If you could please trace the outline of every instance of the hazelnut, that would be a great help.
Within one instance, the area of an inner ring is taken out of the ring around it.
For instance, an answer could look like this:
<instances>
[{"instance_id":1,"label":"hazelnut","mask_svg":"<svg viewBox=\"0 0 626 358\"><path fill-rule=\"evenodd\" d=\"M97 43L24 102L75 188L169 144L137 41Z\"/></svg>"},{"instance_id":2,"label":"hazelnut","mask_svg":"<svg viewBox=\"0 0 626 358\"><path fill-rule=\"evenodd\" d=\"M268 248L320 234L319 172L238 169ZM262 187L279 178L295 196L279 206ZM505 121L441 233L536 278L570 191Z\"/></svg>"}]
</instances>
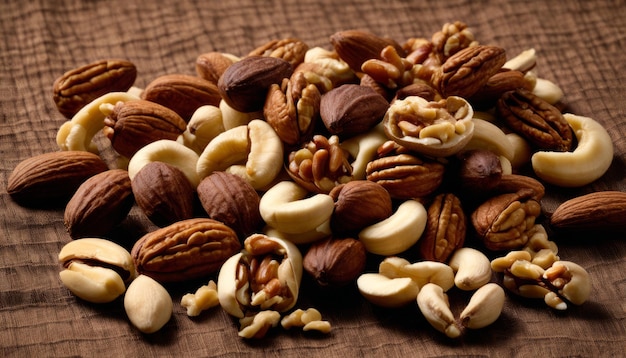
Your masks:
<instances>
[{"instance_id":1,"label":"hazelnut","mask_svg":"<svg viewBox=\"0 0 626 358\"><path fill-rule=\"evenodd\" d=\"M371 181L365 180L355 180L335 187L329 194L335 202L334 211L331 217L331 228L334 233L341 233L356 232L368 226L388 218L393 212L391 198L388 192L381 185Z\"/></svg>"},{"instance_id":2,"label":"hazelnut","mask_svg":"<svg viewBox=\"0 0 626 358\"><path fill-rule=\"evenodd\" d=\"M460 155L461 159L459 170L459 175L461 187L468 191L484 191L489 190L497 186L502 177L503 171L499 156L490 150L477 150L466 151Z\"/></svg>"},{"instance_id":3,"label":"hazelnut","mask_svg":"<svg viewBox=\"0 0 626 358\"><path fill-rule=\"evenodd\" d=\"M312 245L304 256L303 267L308 274L310 274L318 285L324 287L337 287L344 286L354 281L364 271L366 260L366 251L364 245L358 240L351 238L336 239L332 238L327 238Z\"/></svg>"}]
</instances>

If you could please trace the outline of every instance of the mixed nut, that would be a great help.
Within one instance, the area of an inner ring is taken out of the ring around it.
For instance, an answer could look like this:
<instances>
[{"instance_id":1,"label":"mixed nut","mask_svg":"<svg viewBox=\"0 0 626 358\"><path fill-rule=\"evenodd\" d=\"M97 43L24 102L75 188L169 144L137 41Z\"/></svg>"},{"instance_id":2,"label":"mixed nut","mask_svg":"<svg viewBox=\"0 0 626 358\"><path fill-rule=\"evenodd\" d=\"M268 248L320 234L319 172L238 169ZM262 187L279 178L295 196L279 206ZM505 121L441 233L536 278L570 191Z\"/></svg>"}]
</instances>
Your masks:
<instances>
[{"instance_id":1,"label":"mixed nut","mask_svg":"<svg viewBox=\"0 0 626 358\"><path fill-rule=\"evenodd\" d=\"M181 305L191 317L217 305L239 320L241 337L262 338L271 327L295 327L327 333L332 329L316 309L296 309L303 273L320 287L354 285L370 303L391 308L416 303L429 324L450 337L460 337L466 329L480 329L496 321L505 305L505 292L531 298L543 298L547 305L558 310L584 303L591 293L590 277L583 267L560 258L541 221L544 183L567 187L586 185L601 177L613 162L612 138L594 119L561 112L555 105L564 96L559 87L535 74L536 53L531 49L507 60L504 48L479 43L464 22L449 23L429 38L409 38L404 44L360 30L341 31L330 36L331 49L311 48L297 38L271 41L241 57L215 51L199 55L195 63L197 76L168 74L155 79L144 89L133 88L137 72L133 64L124 60L99 61L68 72L54 82L54 101L68 121L60 127L56 138L60 151L30 158L19 164L9 178L7 191L19 204L67 203L64 222L72 240L60 251L61 281L75 295L90 302L110 302L122 295L129 320L144 334L162 329L172 314L172 299L162 283L212 277L217 279L182 298ZM564 202L547 223L559 229L589 227L599 221L611 229L624 230L625 194L606 191ZM130 252L104 237L128 215L134 202L158 228L138 239ZM474 293L457 319L449 308L447 296L458 289ZM118 157L115 163L104 163L94 137L101 131ZM379 262L379 272L365 272L368 259ZM536 176L520 174L530 165Z\"/></svg>"}]
</instances>

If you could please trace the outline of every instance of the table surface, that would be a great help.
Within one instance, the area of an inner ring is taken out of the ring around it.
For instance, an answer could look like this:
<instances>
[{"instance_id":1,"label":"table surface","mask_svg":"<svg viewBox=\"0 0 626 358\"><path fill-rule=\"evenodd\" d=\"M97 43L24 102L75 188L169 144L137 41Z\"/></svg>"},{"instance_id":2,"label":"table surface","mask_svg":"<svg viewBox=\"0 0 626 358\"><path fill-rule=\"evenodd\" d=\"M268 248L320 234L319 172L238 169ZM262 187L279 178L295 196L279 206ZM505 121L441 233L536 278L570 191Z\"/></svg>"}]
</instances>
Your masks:
<instances>
[{"instance_id":1,"label":"table surface","mask_svg":"<svg viewBox=\"0 0 626 358\"><path fill-rule=\"evenodd\" d=\"M102 58L127 58L138 67L137 86L142 87L158 76L173 73L195 74L194 63L200 53L218 51L241 55L270 40L295 36L310 45L330 48L329 35L341 30L366 29L401 42L411 37L429 37L447 22L461 20L469 25L479 43L503 46L509 57L531 47L538 53L537 74L558 84L564 91L565 111L594 118L605 126L614 141L615 156L611 167L602 179L582 188L564 189L550 187L542 205L549 214L561 201L596 190L626 190L626 116L624 96L626 92L626 7L623 1L470 1L460 0L433 2L332 0L216 1L179 1L167 3L111 0L107 1L3 1L0 13L0 188L0 356L237 356L245 353L260 356L501 356L620 356L626 347L626 241L623 234L590 234L552 237L558 244L561 258L581 264L591 275L593 292L587 303L559 313L541 303L508 297L501 317L492 325L454 341L431 329L414 304L402 309L382 309L370 305L352 288L336 292L320 292L305 279L298 308L317 307L334 328L328 336L278 328L262 340L248 341L237 337L237 323L218 307L191 320L179 304L181 294L195 290L197 283L169 287L175 302L173 317L160 332L143 336L128 323L120 300L102 305L85 303L71 295L58 278L57 253L70 240L63 225L63 209L25 208L14 203L5 190L8 176L19 162L34 155L56 150L55 133L65 119L57 111L50 95L53 80L68 70ZM152 228L136 207L114 235L131 241Z\"/></svg>"}]
</instances>

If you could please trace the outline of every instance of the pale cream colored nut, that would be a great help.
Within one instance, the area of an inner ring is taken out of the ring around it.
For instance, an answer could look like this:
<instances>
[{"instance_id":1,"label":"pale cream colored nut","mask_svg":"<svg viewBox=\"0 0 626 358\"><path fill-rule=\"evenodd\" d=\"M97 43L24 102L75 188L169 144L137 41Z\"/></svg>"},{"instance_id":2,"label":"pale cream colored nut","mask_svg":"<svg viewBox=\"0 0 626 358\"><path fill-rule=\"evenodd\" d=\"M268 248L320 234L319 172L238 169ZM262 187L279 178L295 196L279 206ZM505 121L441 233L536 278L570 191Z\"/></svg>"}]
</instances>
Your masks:
<instances>
[{"instance_id":1,"label":"pale cream colored nut","mask_svg":"<svg viewBox=\"0 0 626 358\"><path fill-rule=\"evenodd\" d=\"M119 102L123 102L140 99L140 97L134 95L126 92L111 92L97 98L92 101L79 110L70 120L61 125L57 133L56 138L57 144L61 150L85 151L89 151L97 154L99 151L97 146L92 140L97 133L104 128L104 120L108 113L106 109L104 114L101 110L102 105L105 110L109 105L113 105Z\"/></svg>"},{"instance_id":2,"label":"pale cream colored nut","mask_svg":"<svg viewBox=\"0 0 626 358\"><path fill-rule=\"evenodd\" d=\"M433 283L439 286L445 291L447 291L454 286L454 273L452 268L448 265L444 263L433 261L422 261L411 263L406 259L395 256L391 256L384 259L379 265L379 273L392 279L406 277L410 278L417 283L419 288L429 283Z\"/></svg>"},{"instance_id":3,"label":"pale cream colored nut","mask_svg":"<svg viewBox=\"0 0 626 358\"><path fill-rule=\"evenodd\" d=\"M577 140L577 145L572 152L563 152L539 151L532 156L531 161L534 172L541 179L551 184L564 187L579 187L590 183L603 176L612 163L614 150L612 140L605 128L598 122L591 118L566 113L562 115L572 128Z\"/></svg>"},{"instance_id":4,"label":"pale cream colored nut","mask_svg":"<svg viewBox=\"0 0 626 358\"><path fill-rule=\"evenodd\" d=\"M515 70L526 73L535 67L537 59L536 52L535 48L531 48L523 51L514 57L508 60L502 67L511 70Z\"/></svg>"},{"instance_id":5,"label":"pale cream colored nut","mask_svg":"<svg viewBox=\"0 0 626 358\"><path fill-rule=\"evenodd\" d=\"M199 156L210 141L225 130L222 118L222 112L219 107L212 105L204 105L195 110L188 123L185 131L176 140L195 151Z\"/></svg>"},{"instance_id":6,"label":"pale cream colored nut","mask_svg":"<svg viewBox=\"0 0 626 358\"><path fill-rule=\"evenodd\" d=\"M463 247L456 250L452 255L448 264L455 273L454 281L456 286L463 290L475 290L485 285L490 281L492 274L491 263L486 255L480 251L469 247Z\"/></svg>"},{"instance_id":7,"label":"pale cream colored nut","mask_svg":"<svg viewBox=\"0 0 626 358\"><path fill-rule=\"evenodd\" d=\"M62 248L58 256L58 260L65 267L60 273L60 278L64 285L76 296L87 301L97 303L104 303L113 301L126 291L125 283L129 282L136 277L136 270L129 252L121 246L109 240L97 238L84 238L71 241Z\"/></svg>"},{"instance_id":8,"label":"pale cream colored nut","mask_svg":"<svg viewBox=\"0 0 626 358\"><path fill-rule=\"evenodd\" d=\"M474 132L473 110L471 106L465 99L455 96L451 96L445 99L430 102L420 97L410 96L402 100L397 100L393 102L387 111L383 120L383 126L388 137L404 147L429 156L444 157L455 154L468 144L472 137Z\"/></svg>"},{"instance_id":9,"label":"pale cream colored nut","mask_svg":"<svg viewBox=\"0 0 626 358\"><path fill-rule=\"evenodd\" d=\"M282 169L283 157L283 147L280 139L270 125L263 120L255 119L244 125L227 130L217 136L207 145L197 161L196 170L199 177L203 178L216 171L225 171L239 176L246 180L256 189L260 189L270 184Z\"/></svg>"},{"instance_id":10,"label":"pale cream colored nut","mask_svg":"<svg viewBox=\"0 0 626 358\"><path fill-rule=\"evenodd\" d=\"M506 136L509 141L512 145L513 149L513 158L508 160L510 160L513 169L517 169L530 162L533 153L532 149L526 139L525 139L516 133L507 133Z\"/></svg>"},{"instance_id":11,"label":"pale cream colored nut","mask_svg":"<svg viewBox=\"0 0 626 358\"><path fill-rule=\"evenodd\" d=\"M533 94L541 98L549 103L553 105L559 102L564 96L562 89L557 85L551 81L541 78L535 78L535 84L532 90Z\"/></svg>"},{"instance_id":12,"label":"pale cream colored nut","mask_svg":"<svg viewBox=\"0 0 626 358\"><path fill-rule=\"evenodd\" d=\"M156 281L148 276L143 275L139 275L129 286L124 298L124 307L127 315L132 324L143 333L153 333L159 330L170 320L173 310L173 302L171 297L165 288Z\"/></svg>"},{"instance_id":13,"label":"pale cream colored nut","mask_svg":"<svg viewBox=\"0 0 626 358\"><path fill-rule=\"evenodd\" d=\"M289 329L293 327L302 327L303 331L318 331L322 333L330 333L331 328L330 322L322 320L322 315L316 308L310 308L306 310L298 309L281 319L281 326L286 329Z\"/></svg>"},{"instance_id":14,"label":"pale cream colored nut","mask_svg":"<svg viewBox=\"0 0 626 358\"><path fill-rule=\"evenodd\" d=\"M176 141L170 140L158 140L147 145L138 150L129 161L128 167L128 171L131 181L140 170L147 164L154 161L163 162L173 166L181 170L194 189L198 186L200 179L196 171L196 164L198 161L198 155L191 149Z\"/></svg>"},{"instance_id":15,"label":"pale cream colored nut","mask_svg":"<svg viewBox=\"0 0 626 358\"><path fill-rule=\"evenodd\" d=\"M543 268L528 261L520 260L516 260L511 266L508 270L512 275L518 278L528 280L540 280L545 271Z\"/></svg>"},{"instance_id":16,"label":"pale cream colored nut","mask_svg":"<svg viewBox=\"0 0 626 358\"><path fill-rule=\"evenodd\" d=\"M505 256L496 258L491 261L491 267L494 272L503 272L507 270L517 261L531 261L531 255L528 251L518 250L516 251L511 251Z\"/></svg>"},{"instance_id":17,"label":"pale cream colored nut","mask_svg":"<svg viewBox=\"0 0 626 358\"><path fill-rule=\"evenodd\" d=\"M352 176L354 180L361 180L366 178L366 169L368 163L377 158L377 151L380 146L388 140L384 132L382 124L379 124L365 133L346 139L338 145L344 150L348 152L352 159L351 165L352 167Z\"/></svg>"},{"instance_id":18,"label":"pale cream colored nut","mask_svg":"<svg viewBox=\"0 0 626 358\"><path fill-rule=\"evenodd\" d=\"M259 210L263 219L267 224L281 232L296 234L309 232L316 229L326 222L329 221L334 209L334 201L328 194L317 194L308 197L308 191L292 181L283 181L276 184L266 191L260 200Z\"/></svg>"},{"instance_id":19,"label":"pale cream colored nut","mask_svg":"<svg viewBox=\"0 0 626 358\"><path fill-rule=\"evenodd\" d=\"M316 331L327 334L331 331L332 327L329 321L322 320L318 320L316 321L312 321L308 323L303 327L303 331L307 332L308 331Z\"/></svg>"},{"instance_id":20,"label":"pale cream colored nut","mask_svg":"<svg viewBox=\"0 0 626 358\"><path fill-rule=\"evenodd\" d=\"M417 296L417 303L420 310L428 322L437 330L445 334L451 338L456 338L460 336L462 332L450 309L448 298L441 287L433 283L429 283L422 287Z\"/></svg>"},{"instance_id":21,"label":"pale cream colored nut","mask_svg":"<svg viewBox=\"0 0 626 358\"><path fill-rule=\"evenodd\" d=\"M318 75L330 80L331 84L331 88L336 87L341 84L351 82L357 77L354 72L346 62L341 59L335 51L330 51L320 47L312 47L305 53L304 64L300 65L294 72L300 71L305 67ZM314 65L314 67L308 66L310 65Z\"/></svg>"},{"instance_id":22,"label":"pale cream colored nut","mask_svg":"<svg viewBox=\"0 0 626 358\"><path fill-rule=\"evenodd\" d=\"M374 254L386 256L395 255L407 250L419 240L426 226L427 216L427 212L423 204L415 200L407 200L403 202L389 218L367 227L360 231L358 235L359 240L365 245L367 251Z\"/></svg>"},{"instance_id":23,"label":"pale cream colored nut","mask_svg":"<svg viewBox=\"0 0 626 358\"><path fill-rule=\"evenodd\" d=\"M275 228L268 225L263 228L263 233L269 236L280 238L291 242L297 245L301 245L308 244L321 240L332 235L332 231L330 227L330 218L317 227L311 230L301 233L289 233L281 231Z\"/></svg>"},{"instance_id":24,"label":"pale cream colored nut","mask_svg":"<svg viewBox=\"0 0 626 358\"><path fill-rule=\"evenodd\" d=\"M504 305L505 295L503 288L495 283L488 283L477 290L472 296L468 304L460 315L460 321L463 326L472 329L478 329L483 328L491 324L497 320L501 313Z\"/></svg>"},{"instance_id":25,"label":"pale cream colored nut","mask_svg":"<svg viewBox=\"0 0 626 358\"><path fill-rule=\"evenodd\" d=\"M473 134L468 142L461 150L462 152L479 149L491 151L499 155L504 157L510 161L514 161L515 149L505 133L496 125L484 119L478 118L473 118L474 127Z\"/></svg>"},{"instance_id":26,"label":"pale cream colored nut","mask_svg":"<svg viewBox=\"0 0 626 358\"><path fill-rule=\"evenodd\" d=\"M536 224L531 231L528 242L524 245L523 249L531 254L531 262L545 269L551 266L554 262L559 260L558 254L558 248L555 242L549 240L548 235L542 224Z\"/></svg>"},{"instance_id":27,"label":"pale cream colored nut","mask_svg":"<svg viewBox=\"0 0 626 358\"><path fill-rule=\"evenodd\" d=\"M244 241L245 250L232 256L223 264L218 277L218 296L221 307L230 315L240 318L246 317L246 312L260 310L273 310L284 312L292 308L298 299L299 288L302 277L302 255L296 246L291 242L261 234L253 234Z\"/></svg>"},{"instance_id":28,"label":"pale cream colored nut","mask_svg":"<svg viewBox=\"0 0 626 358\"><path fill-rule=\"evenodd\" d=\"M418 285L412 278L408 277L391 278L379 273L364 273L358 277L356 282L359 291L364 298L375 305L383 307L401 307L407 305L415 300L420 289Z\"/></svg>"},{"instance_id":29,"label":"pale cream colored nut","mask_svg":"<svg viewBox=\"0 0 626 358\"><path fill-rule=\"evenodd\" d=\"M191 317L200 315L200 313L213 307L219 305L219 301L217 293L217 284L211 279L209 283L198 288L195 293L186 293L181 299L181 306L186 309L187 315Z\"/></svg>"},{"instance_id":30,"label":"pale cream colored nut","mask_svg":"<svg viewBox=\"0 0 626 358\"><path fill-rule=\"evenodd\" d=\"M570 261L557 261L549 268L544 271L542 278L544 283L560 298L565 302L559 303L555 306L549 304L547 296L545 301L552 307L558 309L566 309L567 305L566 301L575 305L581 305L588 299L591 293L591 281L588 273L582 266Z\"/></svg>"},{"instance_id":31,"label":"pale cream colored nut","mask_svg":"<svg viewBox=\"0 0 626 358\"><path fill-rule=\"evenodd\" d=\"M240 319L241 330L237 333L240 337L250 339L254 338L256 339L263 338L267 333L269 329L275 327L279 324L281 317L279 312L271 310L263 310L251 316L244 317Z\"/></svg>"},{"instance_id":32,"label":"pale cream colored nut","mask_svg":"<svg viewBox=\"0 0 626 358\"><path fill-rule=\"evenodd\" d=\"M238 111L233 108L226 102L223 100L218 104L222 114L222 119L223 125L225 130L227 130L247 124L254 119L262 118L262 111L252 112L247 113Z\"/></svg>"}]
</instances>

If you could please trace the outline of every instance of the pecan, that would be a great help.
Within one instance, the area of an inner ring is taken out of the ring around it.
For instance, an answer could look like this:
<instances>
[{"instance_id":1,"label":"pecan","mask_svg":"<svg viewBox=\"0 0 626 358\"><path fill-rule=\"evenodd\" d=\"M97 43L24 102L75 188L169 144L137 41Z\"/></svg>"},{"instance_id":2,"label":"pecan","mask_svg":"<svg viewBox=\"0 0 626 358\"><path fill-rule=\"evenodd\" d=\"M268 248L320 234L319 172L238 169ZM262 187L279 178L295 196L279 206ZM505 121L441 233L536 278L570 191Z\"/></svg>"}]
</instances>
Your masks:
<instances>
[{"instance_id":1,"label":"pecan","mask_svg":"<svg viewBox=\"0 0 626 358\"><path fill-rule=\"evenodd\" d=\"M529 189L523 189L515 193L502 194L491 198L486 201L473 211L471 217L471 221L476 232L482 240L486 248L493 251L517 249L525 245L528 241L537 217L541 214L541 207L538 201L532 198L535 193Z\"/></svg>"},{"instance_id":2,"label":"pecan","mask_svg":"<svg viewBox=\"0 0 626 358\"><path fill-rule=\"evenodd\" d=\"M452 253L457 249L463 246L466 235L466 218L460 200L453 193L443 193L436 196L432 203L428 208L428 215L426 227L423 237L419 242L419 250L423 259L431 261L446 262Z\"/></svg>"},{"instance_id":3,"label":"pecan","mask_svg":"<svg viewBox=\"0 0 626 358\"><path fill-rule=\"evenodd\" d=\"M477 45L462 49L447 59L433 75L433 84L445 98L454 95L465 98L469 98L477 92L486 84L490 77L497 73L506 61L505 49L495 46L481 45Z\"/></svg>"},{"instance_id":4,"label":"pecan","mask_svg":"<svg viewBox=\"0 0 626 358\"><path fill-rule=\"evenodd\" d=\"M525 77L524 73L516 70L510 70L502 69L502 70L490 77L486 84L480 89L472 97L468 99L475 109L480 108L486 109L494 106L503 93L521 88L532 89L531 83Z\"/></svg>"},{"instance_id":5,"label":"pecan","mask_svg":"<svg viewBox=\"0 0 626 358\"><path fill-rule=\"evenodd\" d=\"M161 282L168 282L189 280L206 276L217 272L224 262L242 248L235 232L224 224L218 221L206 218L197 218L180 221L147 234L138 240L133 247L131 253L138 273L147 275Z\"/></svg>"},{"instance_id":6,"label":"pecan","mask_svg":"<svg viewBox=\"0 0 626 358\"><path fill-rule=\"evenodd\" d=\"M311 141L303 145L301 149L291 152L288 157L287 171L291 178L309 191L321 193L327 193L339 184L348 182L352 180L352 168L348 160L348 155L339 145L339 138L333 135L329 138L319 135L315 135Z\"/></svg>"},{"instance_id":7,"label":"pecan","mask_svg":"<svg viewBox=\"0 0 626 358\"><path fill-rule=\"evenodd\" d=\"M137 75L137 70L134 64L130 61L124 60L109 59L91 63L72 70L65 73L60 77L56 79L53 85L53 99L58 109L65 117L70 118L75 114L84 106L93 100L109 92L123 92L128 90L134 83Z\"/></svg>"},{"instance_id":8,"label":"pecan","mask_svg":"<svg viewBox=\"0 0 626 358\"><path fill-rule=\"evenodd\" d=\"M518 134L526 139L540 149L558 151L568 151L572 148L573 133L570 126L561 113L559 109L525 89L520 88L516 90L507 92L502 95L498 101L496 107L498 115L504 120L510 128Z\"/></svg>"},{"instance_id":9,"label":"pecan","mask_svg":"<svg viewBox=\"0 0 626 358\"><path fill-rule=\"evenodd\" d=\"M417 154L411 153L406 150L392 141L388 141L381 146L381 148L392 148L391 152L382 154L380 150L387 151L384 149L379 149L379 158L373 160L368 163L366 169L366 179L378 183L388 191L392 198L399 199L421 198L430 195L439 187L443 180L445 166L438 162L421 158Z\"/></svg>"},{"instance_id":10,"label":"pecan","mask_svg":"<svg viewBox=\"0 0 626 358\"><path fill-rule=\"evenodd\" d=\"M287 38L285 39L269 41L263 45L258 47L250 52L247 56L264 56L280 58L288 62L295 68L304 61L305 55L308 49L308 45L299 39L291 38Z\"/></svg>"},{"instance_id":11,"label":"pecan","mask_svg":"<svg viewBox=\"0 0 626 358\"><path fill-rule=\"evenodd\" d=\"M111 145L117 153L128 158L132 157L139 149L152 142L163 139L175 140L186 130L186 122L174 111L166 107L154 102L143 100L138 101L118 102L113 108L110 114L105 118L103 132L111 142Z\"/></svg>"}]
</instances>

